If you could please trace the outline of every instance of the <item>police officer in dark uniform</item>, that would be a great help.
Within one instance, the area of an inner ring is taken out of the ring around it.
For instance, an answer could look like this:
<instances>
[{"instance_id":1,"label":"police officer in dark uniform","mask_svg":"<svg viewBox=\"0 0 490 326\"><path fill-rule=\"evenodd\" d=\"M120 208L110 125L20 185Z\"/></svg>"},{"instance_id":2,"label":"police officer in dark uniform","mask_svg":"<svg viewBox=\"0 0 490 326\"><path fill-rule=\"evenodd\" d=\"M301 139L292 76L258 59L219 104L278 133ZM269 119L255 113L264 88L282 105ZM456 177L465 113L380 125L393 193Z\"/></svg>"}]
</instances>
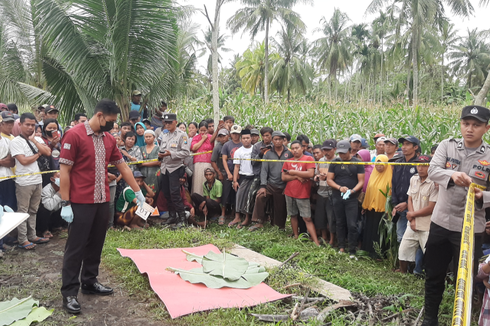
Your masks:
<instances>
[{"instance_id":1,"label":"police officer in dark uniform","mask_svg":"<svg viewBox=\"0 0 490 326\"><path fill-rule=\"evenodd\" d=\"M161 188L167 201L169 213L169 218L166 224L175 224L178 229L186 224L186 219L185 210L180 190L181 189L180 178L184 177L185 172L184 159L190 155L190 143L186 133L177 128L177 115L172 113L168 113L163 115L164 125L168 132L163 134L160 145L159 159L161 160Z\"/></svg>"},{"instance_id":2,"label":"police officer in dark uniform","mask_svg":"<svg viewBox=\"0 0 490 326\"><path fill-rule=\"evenodd\" d=\"M480 106L468 106L463 108L460 123L462 139L449 138L440 143L430 164L429 173L429 178L439 185L439 196L431 218L430 232L426 246L425 261L426 271L425 294L425 317L422 326L438 326L438 312L445 287L445 279L448 266L453 258L456 271L459 259L461 236L468 188L472 182L487 187L487 192L475 188L475 214L474 218L475 246L474 273L478 270L478 259L482 256L481 243L481 235L485 230L485 208L490 206L490 181L490 146L483 141L482 137L489 129L490 110Z\"/></svg>"}]
</instances>

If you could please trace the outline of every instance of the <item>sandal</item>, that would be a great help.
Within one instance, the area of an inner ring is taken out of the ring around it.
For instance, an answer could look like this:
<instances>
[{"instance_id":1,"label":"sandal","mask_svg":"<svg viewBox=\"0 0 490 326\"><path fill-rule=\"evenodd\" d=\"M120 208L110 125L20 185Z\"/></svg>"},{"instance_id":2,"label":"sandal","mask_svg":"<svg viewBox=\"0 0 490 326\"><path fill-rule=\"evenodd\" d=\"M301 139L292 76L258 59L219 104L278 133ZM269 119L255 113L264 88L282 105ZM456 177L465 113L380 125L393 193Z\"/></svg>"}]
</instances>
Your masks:
<instances>
[{"instance_id":1,"label":"sandal","mask_svg":"<svg viewBox=\"0 0 490 326\"><path fill-rule=\"evenodd\" d=\"M225 221L225 217L224 216L220 216L218 219L218 225L224 225Z\"/></svg>"},{"instance_id":2,"label":"sandal","mask_svg":"<svg viewBox=\"0 0 490 326\"><path fill-rule=\"evenodd\" d=\"M37 245L31 242L29 242L29 243L25 245L20 245L19 243L18 247L26 250L34 250L36 246Z\"/></svg>"},{"instance_id":3,"label":"sandal","mask_svg":"<svg viewBox=\"0 0 490 326\"><path fill-rule=\"evenodd\" d=\"M233 221L229 223L228 226L230 228L231 228L240 223L240 221L236 222L233 222Z\"/></svg>"},{"instance_id":4,"label":"sandal","mask_svg":"<svg viewBox=\"0 0 490 326\"><path fill-rule=\"evenodd\" d=\"M49 231L46 231L43 233L43 237L49 239L53 238L53 234Z\"/></svg>"},{"instance_id":5,"label":"sandal","mask_svg":"<svg viewBox=\"0 0 490 326\"><path fill-rule=\"evenodd\" d=\"M49 242L49 239L41 237L36 238L38 239L32 240L32 243L37 244L43 244Z\"/></svg>"},{"instance_id":6,"label":"sandal","mask_svg":"<svg viewBox=\"0 0 490 326\"><path fill-rule=\"evenodd\" d=\"M253 225L247 230L251 232L256 231L262 228L263 227L258 227L257 225Z\"/></svg>"}]
</instances>

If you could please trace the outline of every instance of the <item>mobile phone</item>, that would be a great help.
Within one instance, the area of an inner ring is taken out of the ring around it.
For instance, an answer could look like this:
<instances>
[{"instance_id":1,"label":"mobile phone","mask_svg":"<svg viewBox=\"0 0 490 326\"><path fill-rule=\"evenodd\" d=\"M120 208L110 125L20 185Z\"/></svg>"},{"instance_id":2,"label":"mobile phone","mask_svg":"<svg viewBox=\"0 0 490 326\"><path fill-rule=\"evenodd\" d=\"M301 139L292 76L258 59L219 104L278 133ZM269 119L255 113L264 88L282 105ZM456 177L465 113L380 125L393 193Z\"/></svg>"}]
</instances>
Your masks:
<instances>
[{"instance_id":1,"label":"mobile phone","mask_svg":"<svg viewBox=\"0 0 490 326\"><path fill-rule=\"evenodd\" d=\"M224 124L224 121L223 120L219 120L219 124Z\"/></svg>"},{"instance_id":2,"label":"mobile phone","mask_svg":"<svg viewBox=\"0 0 490 326\"><path fill-rule=\"evenodd\" d=\"M287 169L283 169L283 172L288 173L288 170Z\"/></svg>"},{"instance_id":3,"label":"mobile phone","mask_svg":"<svg viewBox=\"0 0 490 326\"><path fill-rule=\"evenodd\" d=\"M55 131L52 131L52 137L54 138L58 138L59 137L59 133L56 129Z\"/></svg>"},{"instance_id":4,"label":"mobile phone","mask_svg":"<svg viewBox=\"0 0 490 326\"><path fill-rule=\"evenodd\" d=\"M272 149L272 144L271 146L270 144L265 147L268 149Z\"/></svg>"}]
</instances>

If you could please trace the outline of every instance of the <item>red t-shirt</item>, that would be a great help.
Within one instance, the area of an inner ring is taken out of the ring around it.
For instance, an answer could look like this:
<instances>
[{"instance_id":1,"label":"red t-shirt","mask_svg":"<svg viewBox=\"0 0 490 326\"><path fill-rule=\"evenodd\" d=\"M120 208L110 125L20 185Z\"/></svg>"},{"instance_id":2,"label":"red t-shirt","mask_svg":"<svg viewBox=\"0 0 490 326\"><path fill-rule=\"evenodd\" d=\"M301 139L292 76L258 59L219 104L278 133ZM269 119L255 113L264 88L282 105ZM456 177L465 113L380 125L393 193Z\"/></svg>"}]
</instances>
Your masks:
<instances>
[{"instance_id":1,"label":"red t-shirt","mask_svg":"<svg viewBox=\"0 0 490 326\"><path fill-rule=\"evenodd\" d=\"M117 147L116 140L109 133L105 132L96 135L87 121L85 123L77 125L68 131L63 137L60 158L60 164L64 164L72 166L70 174L70 201L74 203L83 204L104 203L110 201L110 195L108 182L107 169L108 164L118 164L124 162L121 154Z\"/></svg>"},{"instance_id":2,"label":"red t-shirt","mask_svg":"<svg viewBox=\"0 0 490 326\"><path fill-rule=\"evenodd\" d=\"M302 183L298 180L288 181L284 192L287 196L299 199L303 199L310 198L311 185L310 178L306 182ZM288 160L283 165L283 169L290 170L303 171L307 171L308 169L315 168L315 163L295 163L296 160L293 158ZM305 155L298 160L301 161L310 161L314 162L313 157Z\"/></svg>"}]
</instances>

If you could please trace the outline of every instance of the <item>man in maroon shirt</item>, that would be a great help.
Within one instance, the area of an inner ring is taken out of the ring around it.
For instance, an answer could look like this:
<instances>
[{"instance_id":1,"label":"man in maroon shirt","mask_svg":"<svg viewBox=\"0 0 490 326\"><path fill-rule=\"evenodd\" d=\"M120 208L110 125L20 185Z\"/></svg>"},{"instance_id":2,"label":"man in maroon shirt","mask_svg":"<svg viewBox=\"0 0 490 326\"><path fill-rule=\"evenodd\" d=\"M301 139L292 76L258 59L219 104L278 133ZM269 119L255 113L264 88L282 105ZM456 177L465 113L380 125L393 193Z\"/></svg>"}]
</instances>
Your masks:
<instances>
[{"instance_id":1,"label":"man in maroon shirt","mask_svg":"<svg viewBox=\"0 0 490 326\"><path fill-rule=\"evenodd\" d=\"M94 116L90 120L73 127L63 138L60 159L60 192L62 200L62 208L61 215L69 224L68 238L66 244L63 262L61 292L63 296L63 306L69 313L78 314L81 310L77 297L81 282L82 293L87 294L108 295L113 293L112 289L101 284L97 280L98 271L101 253L105 238L108 219L110 215L109 208L110 195L108 182L107 165L114 164L121 174L126 182L134 190L139 205L143 204L145 199L133 176L132 172L125 163L117 147L116 140L108 133L112 128L120 111L116 103L110 100L105 99L96 104Z\"/></svg>"}]
</instances>

